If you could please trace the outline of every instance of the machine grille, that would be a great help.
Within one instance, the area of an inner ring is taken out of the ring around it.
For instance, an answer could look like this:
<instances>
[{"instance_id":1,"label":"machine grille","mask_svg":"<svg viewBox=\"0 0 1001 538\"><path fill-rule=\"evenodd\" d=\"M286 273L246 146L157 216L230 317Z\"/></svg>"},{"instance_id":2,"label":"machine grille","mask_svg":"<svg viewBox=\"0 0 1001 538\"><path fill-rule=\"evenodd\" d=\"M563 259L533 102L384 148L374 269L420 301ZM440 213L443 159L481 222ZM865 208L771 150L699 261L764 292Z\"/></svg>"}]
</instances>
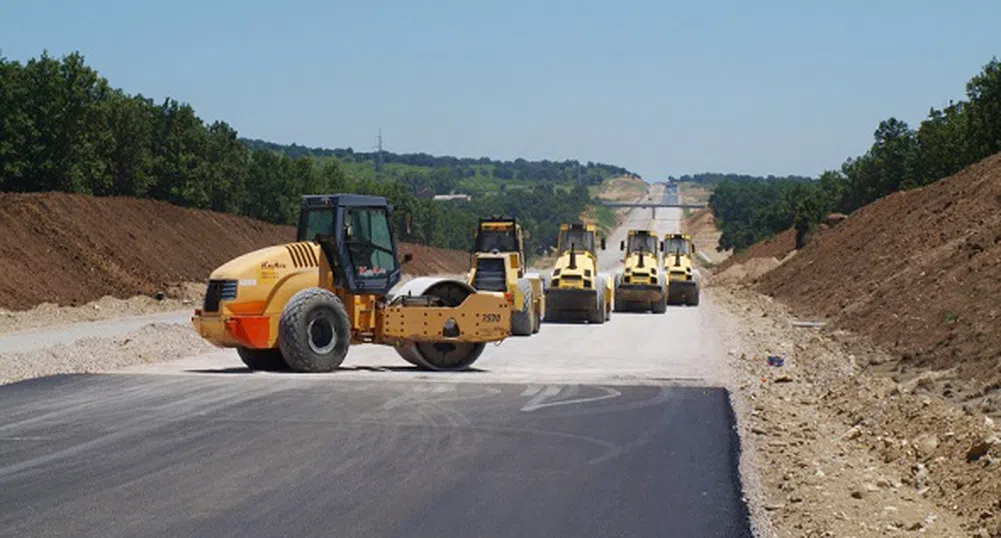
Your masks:
<instances>
[{"instance_id":1,"label":"machine grille","mask_svg":"<svg viewBox=\"0 0 1001 538\"><path fill-rule=\"evenodd\" d=\"M300 242L286 245L286 248L293 261L293 265L297 268L310 267L314 267L318 266L318 261L312 247L307 243Z\"/></svg>"},{"instance_id":2,"label":"machine grille","mask_svg":"<svg viewBox=\"0 0 1001 538\"><path fill-rule=\"evenodd\" d=\"M203 307L203 312L218 312L220 301L234 299L237 297L238 283L236 280L210 280L208 284L207 290Z\"/></svg>"},{"instance_id":3,"label":"machine grille","mask_svg":"<svg viewBox=\"0 0 1001 538\"><path fill-rule=\"evenodd\" d=\"M502 292L506 290L505 264L503 258L481 258L477 260L476 273L472 286L478 290Z\"/></svg>"}]
</instances>

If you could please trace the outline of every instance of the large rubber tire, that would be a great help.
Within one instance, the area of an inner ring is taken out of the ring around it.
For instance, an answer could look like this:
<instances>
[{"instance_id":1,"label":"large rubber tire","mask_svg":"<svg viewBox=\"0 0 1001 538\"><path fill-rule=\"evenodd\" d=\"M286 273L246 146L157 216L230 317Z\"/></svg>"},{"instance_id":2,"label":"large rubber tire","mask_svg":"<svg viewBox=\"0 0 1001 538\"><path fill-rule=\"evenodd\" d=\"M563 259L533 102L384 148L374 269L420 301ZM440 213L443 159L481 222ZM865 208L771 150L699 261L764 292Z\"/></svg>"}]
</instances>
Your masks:
<instances>
[{"instance_id":1,"label":"large rubber tire","mask_svg":"<svg viewBox=\"0 0 1001 538\"><path fill-rule=\"evenodd\" d=\"M654 301L651 305L651 312L655 314L662 314L666 313L667 307L667 290L665 289L659 301Z\"/></svg>"},{"instance_id":2,"label":"large rubber tire","mask_svg":"<svg viewBox=\"0 0 1001 538\"><path fill-rule=\"evenodd\" d=\"M512 312L512 335L519 336L529 336L533 333L534 313L533 308L534 300L531 283L526 278L518 281L518 284L524 299L522 311Z\"/></svg>"},{"instance_id":3,"label":"large rubber tire","mask_svg":"<svg viewBox=\"0 0 1001 538\"><path fill-rule=\"evenodd\" d=\"M280 349L256 349L240 347L236 349L242 361L250 370L259 371L288 371L289 368L282 355Z\"/></svg>"},{"instance_id":4,"label":"large rubber tire","mask_svg":"<svg viewBox=\"0 0 1001 538\"><path fill-rule=\"evenodd\" d=\"M595 309L591 313L589 317L589 322L595 324L604 324L607 318L607 311L605 301L605 292L603 284L598 286L601 286L597 288Z\"/></svg>"},{"instance_id":5,"label":"large rubber tire","mask_svg":"<svg viewBox=\"0 0 1001 538\"><path fill-rule=\"evenodd\" d=\"M329 372L337 369L346 357L351 339L351 325L343 304L338 297L326 289L318 288L309 288L299 292L293 296L283 310L279 324L279 345L286 362L291 369L298 372Z\"/></svg>"},{"instance_id":6,"label":"large rubber tire","mask_svg":"<svg viewBox=\"0 0 1001 538\"><path fill-rule=\"evenodd\" d=\"M604 277L599 277L599 280L602 298L601 306L604 313L604 321L610 321L612 315L614 303L614 287L612 291L612 297L607 296L609 293L607 289L607 279Z\"/></svg>"},{"instance_id":7,"label":"large rubber tire","mask_svg":"<svg viewBox=\"0 0 1001 538\"><path fill-rule=\"evenodd\" d=\"M692 306L698 306L699 304L700 295L700 291L698 287L697 286L693 297L689 303Z\"/></svg>"},{"instance_id":8,"label":"large rubber tire","mask_svg":"<svg viewBox=\"0 0 1001 538\"><path fill-rule=\"evenodd\" d=\"M618 291L621 285L622 281L622 275L615 275L614 294L613 309L614 312L621 312L625 311L625 304L620 298Z\"/></svg>"}]
</instances>

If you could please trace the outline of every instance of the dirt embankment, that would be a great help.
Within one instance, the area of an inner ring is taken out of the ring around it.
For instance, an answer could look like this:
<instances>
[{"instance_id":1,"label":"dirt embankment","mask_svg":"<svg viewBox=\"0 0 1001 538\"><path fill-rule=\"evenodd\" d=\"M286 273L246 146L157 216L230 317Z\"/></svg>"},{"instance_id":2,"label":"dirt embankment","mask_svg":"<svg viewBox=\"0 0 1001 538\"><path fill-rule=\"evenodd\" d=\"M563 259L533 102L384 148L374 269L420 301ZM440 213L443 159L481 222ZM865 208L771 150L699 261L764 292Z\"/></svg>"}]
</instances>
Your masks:
<instances>
[{"instance_id":1,"label":"dirt embankment","mask_svg":"<svg viewBox=\"0 0 1001 538\"><path fill-rule=\"evenodd\" d=\"M924 384L925 390L997 416L1001 413L1001 311L997 298L1001 292L1001 153L972 166L954 176L920 189L893 194L865 207L834 228L814 237L797 255L761 279L761 290L793 305L799 313L826 318L836 326L866 335L901 360L877 366L903 380L930 370L939 371L936 381Z\"/></svg>"},{"instance_id":2,"label":"dirt embankment","mask_svg":"<svg viewBox=\"0 0 1001 538\"><path fill-rule=\"evenodd\" d=\"M732 256L719 266L719 271L725 271L732 266L740 264L744 264L752 260L760 258L773 258L779 262L783 261L786 257L796 250L796 233L794 229L789 229L766 240L755 244L743 251Z\"/></svg>"},{"instance_id":3,"label":"dirt embankment","mask_svg":"<svg viewBox=\"0 0 1001 538\"><path fill-rule=\"evenodd\" d=\"M712 284L707 291L711 304L729 313L732 325L723 335L728 340L730 364L736 380L731 390L747 464L757 469L752 510L767 523L770 537L828 536L969 536L987 538L1001 536L1001 434L993 421L925 393L923 378L901 384L867 369L868 362L885 360L885 353L853 333L825 328L796 328L794 315L786 306L747 287ZM779 357L783 362L770 365L768 357Z\"/></svg>"},{"instance_id":4,"label":"dirt embankment","mask_svg":"<svg viewBox=\"0 0 1001 538\"><path fill-rule=\"evenodd\" d=\"M0 281L0 309L24 310L43 303L78 305L107 296L125 298L171 290L183 283L204 281L212 270L228 260L255 249L294 240L295 228L279 226L232 215L182 208L163 202L130 198L105 198L57 193L25 194L0 193L0 271L5 276ZM469 267L466 253L401 243L400 251L413 253L416 259L404 269L413 274L462 273Z\"/></svg>"},{"instance_id":5,"label":"dirt embankment","mask_svg":"<svg viewBox=\"0 0 1001 538\"><path fill-rule=\"evenodd\" d=\"M707 292L734 320L732 332L742 342L730 348L731 363L740 379L733 392L745 449L757 459L764 500L762 510L777 536L869 536L904 535L1001 537L1001 430L997 429L1001 396L1001 329L996 328L996 297L1001 289L1001 214L1001 154L924 189L895 194L866 207L831 228L823 227L792 257L794 234L755 246L710 280ZM803 318L828 322L820 328L801 327ZM783 359L781 367L768 364L770 355ZM739 278L721 278L741 270L747 273Z\"/></svg>"},{"instance_id":6,"label":"dirt embankment","mask_svg":"<svg viewBox=\"0 0 1001 538\"><path fill-rule=\"evenodd\" d=\"M713 214L707 207L694 212L682 221L682 229L684 233L690 234L698 252L702 253L714 265L722 265L732 255L732 251L717 251L721 233L716 226ZM688 198L683 201L689 202Z\"/></svg>"},{"instance_id":7,"label":"dirt embankment","mask_svg":"<svg viewBox=\"0 0 1001 538\"><path fill-rule=\"evenodd\" d=\"M681 197L686 203L699 204L707 204L712 193L712 189L695 183L687 182L680 182L680 191Z\"/></svg>"},{"instance_id":8,"label":"dirt embankment","mask_svg":"<svg viewBox=\"0 0 1001 538\"><path fill-rule=\"evenodd\" d=\"M610 201L630 202L642 197L648 190L649 184L637 177L629 176L623 176L606 179L598 186L592 190L591 195L600 199Z\"/></svg>"}]
</instances>

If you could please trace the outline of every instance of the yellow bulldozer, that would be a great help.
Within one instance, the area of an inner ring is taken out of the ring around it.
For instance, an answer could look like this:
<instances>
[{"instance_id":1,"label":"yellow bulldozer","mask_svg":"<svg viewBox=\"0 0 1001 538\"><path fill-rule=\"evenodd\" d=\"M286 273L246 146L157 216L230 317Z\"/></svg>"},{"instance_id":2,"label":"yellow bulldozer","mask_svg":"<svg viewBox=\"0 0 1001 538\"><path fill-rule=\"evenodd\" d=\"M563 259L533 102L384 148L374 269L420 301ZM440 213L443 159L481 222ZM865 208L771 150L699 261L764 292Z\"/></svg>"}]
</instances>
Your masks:
<instances>
[{"instance_id":1,"label":"yellow bulldozer","mask_svg":"<svg viewBox=\"0 0 1001 538\"><path fill-rule=\"evenodd\" d=\"M296 242L264 248L233 259L211 273L203 306L195 312L191 322L201 336L217 346L236 349L243 362L252 370L291 370L299 372L329 372L337 369L346 357L350 345L366 343L393 346L402 358L418 367L431 370L459 370L467 368L481 355L486 343L501 341L511 334L511 306L503 293L479 292L463 281L417 277L394 291L403 273L392 228L392 208L383 197L346 194L302 196ZM412 255L404 254L402 264L412 261Z\"/></svg>"},{"instance_id":2,"label":"yellow bulldozer","mask_svg":"<svg viewBox=\"0 0 1001 538\"><path fill-rule=\"evenodd\" d=\"M696 251L690 235L677 233L665 237L663 250L664 264L668 277L668 304L677 305L697 306L699 303L700 289L699 274L694 269L692 257Z\"/></svg>"},{"instance_id":3,"label":"yellow bulldozer","mask_svg":"<svg viewBox=\"0 0 1001 538\"><path fill-rule=\"evenodd\" d=\"M663 273L658 252L664 248L663 243L659 243L657 233L650 230L630 229L627 234L627 238L620 243L620 250L625 251L624 268L615 275L614 307L616 312L627 311L649 311L660 314L665 313L667 308L667 280Z\"/></svg>"},{"instance_id":4,"label":"yellow bulldozer","mask_svg":"<svg viewBox=\"0 0 1001 538\"><path fill-rule=\"evenodd\" d=\"M536 333L540 330L545 303L543 282L539 274L526 273L526 259L524 253L523 230L515 217L496 216L479 219L472 255L471 268L466 281L476 290L503 292L512 306L512 335L527 336Z\"/></svg>"},{"instance_id":5,"label":"yellow bulldozer","mask_svg":"<svg viewBox=\"0 0 1001 538\"><path fill-rule=\"evenodd\" d=\"M596 324L601 324L610 319L613 306L613 292L611 279L604 275L599 275L597 251L599 246L603 251L607 246L604 238L598 239L596 226L592 224L573 223L560 225L557 244L558 258L545 291L545 318L546 322L585 321Z\"/></svg>"}]
</instances>

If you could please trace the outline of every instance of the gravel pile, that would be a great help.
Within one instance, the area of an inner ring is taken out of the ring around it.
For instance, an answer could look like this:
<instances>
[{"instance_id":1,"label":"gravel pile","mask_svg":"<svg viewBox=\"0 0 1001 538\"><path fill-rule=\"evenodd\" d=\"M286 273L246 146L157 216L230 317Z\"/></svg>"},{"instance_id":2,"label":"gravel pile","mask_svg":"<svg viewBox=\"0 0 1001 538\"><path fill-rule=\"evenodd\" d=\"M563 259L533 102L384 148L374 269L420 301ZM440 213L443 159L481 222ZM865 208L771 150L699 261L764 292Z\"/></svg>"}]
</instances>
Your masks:
<instances>
[{"instance_id":1,"label":"gravel pile","mask_svg":"<svg viewBox=\"0 0 1001 538\"><path fill-rule=\"evenodd\" d=\"M128 366L173 360L211 351L217 349L194 333L190 325L164 324L152 324L122 336L111 338L86 338L68 346L64 345L53 346L41 351L26 353L0 353L0 385L26 379L56 374L104 372Z\"/></svg>"},{"instance_id":2,"label":"gravel pile","mask_svg":"<svg viewBox=\"0 0 1001 538\"><path fill-rule=\"evenodd\" d=\"M82 306L59 306L52 303L44 303L25 311L11 311L0 309L0 334L32 330L42 328L55 328L76 323L97 321L198 308L204 296L205 283L189 283L168 288L162 301L146 295L123 299L107 296Z\"/></svg>"},{"instance_id":3,"label":"gravel pile","mask_svg":"<svg viewBox=\"0 0 1001 538\"><path fill-rule=\"evenodd\" d=\"M762 495L749 501L752 511L774 536L879 536L924 533L929 536L1001 536L1001 435L993 420L973 409L964 409L923 388L930 383L922 378L906 382L884 374L879 370L887 354L857 335L829 328L795 328L796 319L786 306L745 287L716 284L704 290L729 321L724 335L734 379L731 391L744 451L753 457ZM780 366L770 365L769 356L783 359Z\"/></svg>"}]
</instances>

